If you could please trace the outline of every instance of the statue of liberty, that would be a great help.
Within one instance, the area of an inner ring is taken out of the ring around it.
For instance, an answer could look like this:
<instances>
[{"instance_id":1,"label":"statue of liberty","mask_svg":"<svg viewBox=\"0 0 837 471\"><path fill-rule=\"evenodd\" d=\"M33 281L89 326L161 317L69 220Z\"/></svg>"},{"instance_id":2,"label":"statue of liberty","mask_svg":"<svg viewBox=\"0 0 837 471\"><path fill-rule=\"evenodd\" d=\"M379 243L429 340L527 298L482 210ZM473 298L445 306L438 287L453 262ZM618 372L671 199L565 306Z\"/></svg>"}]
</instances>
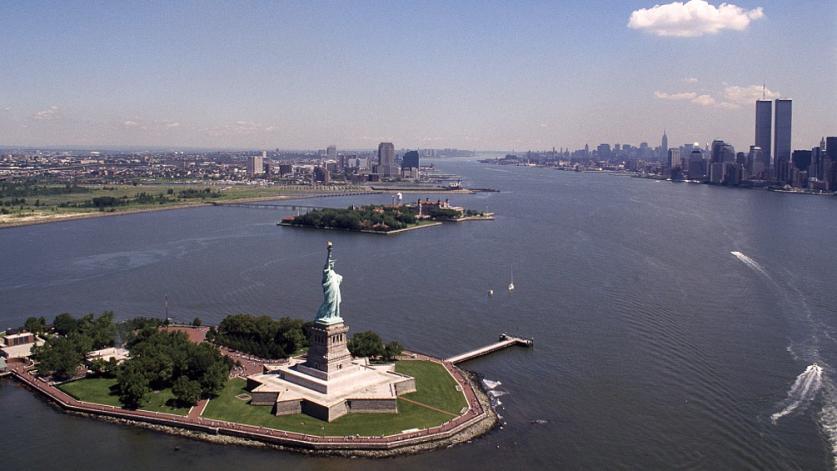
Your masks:
<instances>
[{"instance_id":1,"label":"statue of liberty","mask_svg":"<svg viewBox=\"0 0 837 471\"><path fill-rule=\"evenodd\" d=\"M332 324L344 322L340 315L340 304L342 300L341 296L340 287L343 277L334 271L333 246L330 240L327 245L328 249L326 262L323 269L323 275L322 282L324 299L317 313L315 321L322 324Z\"/></svg>"}]
</instances>

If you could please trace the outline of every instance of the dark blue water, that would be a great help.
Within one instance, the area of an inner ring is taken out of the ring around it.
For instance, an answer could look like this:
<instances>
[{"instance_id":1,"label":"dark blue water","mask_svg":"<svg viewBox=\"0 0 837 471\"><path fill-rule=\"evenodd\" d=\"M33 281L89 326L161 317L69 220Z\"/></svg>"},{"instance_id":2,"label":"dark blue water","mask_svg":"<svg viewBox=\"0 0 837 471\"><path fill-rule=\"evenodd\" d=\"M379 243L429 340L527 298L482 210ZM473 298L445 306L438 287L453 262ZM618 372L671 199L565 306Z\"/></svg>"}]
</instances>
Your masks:
<instances>
[{"instance_id":1,"label":"dark blue water","mask_svg":"<svg viewBox=\"0 0 837 471\"><path fill-rule=\"evenodd\" d=\"M496 221L448 225L389 237L276 227L275 222L286 213L256 209L208 207L0 230L0 326L16 326L29 316L116 310L118 316L162 315L167 294L170 316L188 321L197 316L210 323L239 312L311 318L321 301L320 274L326 240L335 241L336 270L344 276L342 313L353 331L373 329L416 350L445 357L494 340L501 331L535 337L534 350L512 349L465 365L488 378L501 381L503 428L473 443L427 454L382 461L313 458L288 453L219 446L63 415L8 380L0 383L0 417L4 417L0 453L12 468L45 468L68 463L84 469L111 469L116 461L128 469L200 467L207 468L290 466L297 468L511 469L544 468L829 469L837 430L833 368L837 347L837 248L831 240L837 231L837 200L543 169L486 166L470 161L439 162L441 169L466 176L468 185L498 188L502 192L453 197L453 203L498 213ZM386 195L308 200L304 204L345 205L390 199ZM505 289L513 269L516 289L510 296Z\"/></svg>"}]
</instances>

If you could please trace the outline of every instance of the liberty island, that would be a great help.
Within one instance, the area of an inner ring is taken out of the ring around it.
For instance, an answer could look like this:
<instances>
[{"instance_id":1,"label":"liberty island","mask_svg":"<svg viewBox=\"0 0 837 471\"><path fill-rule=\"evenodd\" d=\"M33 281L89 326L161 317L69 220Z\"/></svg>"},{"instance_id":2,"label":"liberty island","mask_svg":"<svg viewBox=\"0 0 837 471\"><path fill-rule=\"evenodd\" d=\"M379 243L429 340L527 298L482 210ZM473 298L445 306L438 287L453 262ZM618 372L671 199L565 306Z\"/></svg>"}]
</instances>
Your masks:
<instances>
[{"instance_id":1,"label":"liberty island","mask_svg":"<svg viewBox=\"0 0 837 471\"><path fill-rule=\"evenodd\" d=\"M264 445L346 455L383 456L428 450L465 442L494 428L498 418L488 397L469 374L454 365L512 345L532 345L526 341L503 335L498 343L444 360L408 351L389 362L353 355L348 349L349 329L340 313L342 276L335 271L334 245L328 241L326 260L322 270L323 301L307 331L308 351L283 361L259 359L223 346L223 338L209 327L160 325L137 336L197 344L215 350L218 359L225 357L236 366L215 390L200 392L189 405L179 384L153 393L163 399L152 399L141 393L132 404L126 403L126 373L148 353L141 339L127 343L128 351L120 347L87 353L87 358L106 358L117 373L114 380L92 359L85 375L77 368L62 374L47 359L52 344L62 340L58 317L50 329L39 329L37 333L13 335L34 343L14 347L23 354L5 366L15 378L69 412L86 415L215 442ZM103 325L109 320L105 314L98 319L89 318ZM114 390L121 393L117 403ZM212 343L222 342L220 349Z\"/></svg>"}]
</instances>

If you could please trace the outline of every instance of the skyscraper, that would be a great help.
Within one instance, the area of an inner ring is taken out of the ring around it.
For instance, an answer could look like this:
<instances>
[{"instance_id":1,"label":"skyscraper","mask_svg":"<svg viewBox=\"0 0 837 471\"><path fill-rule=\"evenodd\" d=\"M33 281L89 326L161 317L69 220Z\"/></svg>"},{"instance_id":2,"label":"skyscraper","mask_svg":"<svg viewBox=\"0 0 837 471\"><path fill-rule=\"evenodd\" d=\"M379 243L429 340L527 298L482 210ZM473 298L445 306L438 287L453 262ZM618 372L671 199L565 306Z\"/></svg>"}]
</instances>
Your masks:
<instances>
[{"instance_id":1,"label":"skyscraper","mask_svg":"<svg viewBox=\"0 0 837 471\"><path fill-rule=\"evenodd\" d=\"M666 133L664 129L664 133L661 140L661 150L660 157L661 155L661 160L664 160L667 155L668 157L668 138Z\"/></svg>"},{"instance_id":2,"label":"skyscraper","mask_svg":"<svg viewBox=\"0 0 837 471\"><path fill-rule=\"evenodd\" d=\"M395 157L394 144L387 142L383 142L379 144L378 151L378 174L383 177L391 177L396 176L397 172L395 165Z\"/></svg>"},{"instance_id":3,"label":"skyscraper","mask_svg":"<svg viewBox=\"0 0 837 471\"><path fill-rule=\"evenodd\" d=\"M777 178L781 182L789 183L790 171L789 167L791 158L792 107L792 100L788 99L775 99L774 141L773 152Z\"/></svg>"},{"instance_id":4,"label":"skyscraper","mask_svg":"<svg viewBox=\"0 0 837 471\"><path fill-rule=\"evenodd\" d=\"M327 147L326 154L326 158L330 160L336 160L337 158L337 150L335 145L331 145Z\"/></svg>"},{"instance_id":5,"label":"skyscraper","mask_svg":"<svg viewBox=\"0 0 837 471\"><path fill-rule=\"evenodd\" d=\"M756 100L755 131L755 146L761 149L762 159L767 160L767 167L769 168L771 160L771 153L772 149L771 145L772 109L772 102L768 100Z\"/></svg>"},{"instance_id":6,"label":"skyscraper","mask_svg":"<svg viewBox=\"0 0 837 471\"><path fill-rule=\"evenodd\" d=\"M262 154L257 156L249 156L247 163L247 171L248 177L252 178L256 176L264 174L264 158Z\"/></svg>"},{"instance_id":7,"label":"skyscraper","mask_svg":"<svg viewBox=\"0 0 837 471\"><path fill-rule=\"evenodd\" d=\"M672 148L667 151L667 160L666 164L669 170L676 168L681 166L681 156L679 148Z\"/></svg>"},{"instance_id":8,"label":"skyscraper","mask_svg":"<svg viewBox=\"0 0 837 471\"><path fill-rule=\"evenodd\" d=\"M757 146L750 146L747 161L748 170L751 178L762 180L766 179L769 171L769 159L765 157L761 148Z\"/></svg>"},{"instance_id":9,"label":"skyscraper","mask_svg":"<svg viewBox=\"0 0 837 471\"><path fill-rule=\"evenodd\" d=\"M690 154L688 162L688 171L689 179L694 180L701 181L705 179L706 171L706 164L702 153L699 149L695 149Z\"/></svg>"},{"instance_id":10,"label":"skyscraper","mask_svg":"<svg viewBox=\"0 0 837 471\"><path fill-rule=\"evenodd\" d=\"M408 151L403 155L402 160L402 169L407 168L419 168L419 155L418 151Z\"/></svg>"}]
</instances>

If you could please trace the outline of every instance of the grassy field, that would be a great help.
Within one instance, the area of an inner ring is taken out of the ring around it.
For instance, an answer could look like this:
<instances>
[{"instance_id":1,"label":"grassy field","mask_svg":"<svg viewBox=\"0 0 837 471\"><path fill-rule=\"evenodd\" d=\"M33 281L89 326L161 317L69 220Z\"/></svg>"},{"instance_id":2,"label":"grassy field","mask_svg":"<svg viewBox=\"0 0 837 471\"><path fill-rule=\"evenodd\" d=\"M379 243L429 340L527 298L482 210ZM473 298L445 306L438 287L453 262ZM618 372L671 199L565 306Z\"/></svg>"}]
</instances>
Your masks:
<instances>
[{"instance_id":1,"label":"grassy field","mask_svg":"<svg viewBox=\"0 0 837 471\"><path fill-rule=\"evenodd\" d=\"M0 198L0 205L10 214L0 214L0 226L48 220L59 220L63 217L99 214L111 212L122 213L173 207L190 206L218 202L252 199L283 197L291 198L315 194L326 194L336 191L362 190L358 187L315 188L310 186L284 185L261 186L251 185L187 184L142 184L138 185L124 184L84 186L89 192L48 195L27 196L25 204L6 207L1 204L13 198ZM83 205L97 197L127 198L130 203L100 210L94 207L73 207L73 205ZM207 189L220 196L201 198L179 198L179 192L186 190L196 190L201 191ZM162 204L158 201L150 203L138 203L132 200L142 193L153 196L164 195L164 200Z\"/></svg>"},{"instance_id":2,"label":"grassy field","mask_svg":"<svg viewBox=\"0 0 837 471\"><path fill-rule=\"evenodd\" d=\"M121 407L116 389L116 379L110 378L85 378L60 385L59 388L79 400L94 403ZM170 388L159 391L154 391L149 394L141 409L151 411L183 415L188 413L189 408L179 408L168 405L174 400Z\"/></svg>"},{"instance_id":3,"label":"grassy field","mask_svg":"<svg viewBox=\"0 0 837 471\"><path fill-rule=\"evenodd\" d=\"M234 396L247 392L244 388L246 384L243 379L234 379L228 382L224 390L218 397L210 401L203 415L205 417L315 435L325 435L342 436L358 434L363 435L387 435L401 432L408 429L433 427L453 418L466 403L464 396L456 390L456 383L440 365L423 361L402 361L397 364L397 371L416 376L417 392L402 396L422 405L399 399L398 404L399 414L369 414L359 413L346 415L332 422L327 422L302 414L278 417L271 414L272 406L252 406ZM440 409L451 413L443 413L433 409Z\"/></svg>"},{"instance_id":4,"label":"grassy field","mask_svg":"<svg viewBox=\"0 0 837 471\"><path fill-rule=\"evenodd\" d=\"M458 415L463 407L467 407L467 402L462 392L456 389L457 385L456 381L451 377L443 366L437 363L426 361L403 360L396 363L396 371L416 378L417 391L401 396L413 401L421 403Z\"/></svg>"}]
</instances>

